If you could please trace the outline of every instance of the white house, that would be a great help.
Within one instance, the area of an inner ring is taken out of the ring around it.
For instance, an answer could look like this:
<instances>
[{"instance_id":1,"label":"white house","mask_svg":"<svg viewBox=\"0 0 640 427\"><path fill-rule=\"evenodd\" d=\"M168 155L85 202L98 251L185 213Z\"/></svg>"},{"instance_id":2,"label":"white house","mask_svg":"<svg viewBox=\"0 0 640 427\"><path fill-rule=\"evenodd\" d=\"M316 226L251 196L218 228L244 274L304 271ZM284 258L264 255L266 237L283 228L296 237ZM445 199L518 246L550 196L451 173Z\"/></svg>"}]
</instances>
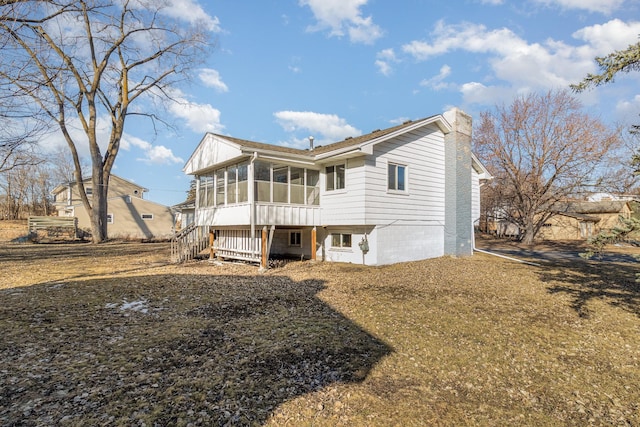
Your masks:
<instances>
[{"instance_id":1,"label":"white house","mask_svg":"<svg viewBox=\"0 0 640 427\"><path fill-rule=\"evenodd\" d=\"M480 181L490 178L488 172L471 153L471 117L454 108L442 115L437 115L323 146L311 148L304 150L249 141L211 133L205 135L187 162L183 170L197 179L197 193L194 225L208 228L213 249L218 256L266 263L268 256L285 255L311 259L380 265L446 255L471 255L473 248L473 223L480 217L479 196Z\"/></svg>"}]
</instances>

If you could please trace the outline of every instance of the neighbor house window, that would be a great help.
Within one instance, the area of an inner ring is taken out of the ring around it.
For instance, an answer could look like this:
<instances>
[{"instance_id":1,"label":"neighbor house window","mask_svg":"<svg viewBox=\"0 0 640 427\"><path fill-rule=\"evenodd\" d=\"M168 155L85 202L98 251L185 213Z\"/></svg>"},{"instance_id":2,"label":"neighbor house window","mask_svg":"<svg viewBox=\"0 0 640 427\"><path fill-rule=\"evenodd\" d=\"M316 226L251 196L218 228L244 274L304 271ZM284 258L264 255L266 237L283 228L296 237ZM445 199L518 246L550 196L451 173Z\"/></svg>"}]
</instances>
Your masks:
<instances>
[{"instance_id":1,"label":"neighbor house window","mask_svg":"<svg viewBox=\"0 0 640 427\"><path fill-rule=\"evenodd\" d=\"M330 166L326 168L326 190L329 191L341 189L345 189L345 164Z\"/></svg>"},{"instance_id":2,"label":"neighbor house window","mask_svg":"<svg viewBox=\"0 0 640 427\"><path fill-rule=\"evenodd\" d=\"M143 220L153 220L154 217L153 214L148 214L150 213L144 214L144 212L141 216Z\"/></svg>"},{"instance_id":3,"label":"neighbor house window","mask_svg":"<svg viewBox=\"0 0 640 427\"><path fill-rule=\"evenodd\" d=\"M290 231L289 234L289 246L300 247L302 246L301 241L301 231Z\"/></svg>"},{"instance_id":4,"label":"neighbor house window","mask_svg":"<svg viewBox=\"0 0 640 427\"><path fill-rule=\"evenodd\" d=\"M107 213L107 218L106 216L107 222L107 224L113 224L114 222L114 217L112 213Z\"/></svg>"},{"instance_id":5,"label":"neighbor house window","mask_svg":"<svg viewBox=\"0 0 640 427\"><path fill-rule=\"evenodd\" d=\"M406 191L406 180L407 176L406 171L406 166L402 165L389 163L388 166L388 189L395 191Z\"/></svg>"},{"instance_id":6,"label":"neighbor house window","mask_svg":"<svg viewBox=\"0 0 640 427\"><path fill-rule=\"evenodd\" d=\"M85 187L85 193L87 196L91 196L92 194L92 187Z\"/></svg>"},{"instance_id":7,"label":"neighbor house window","mask_svg":"<svg viewBox=\"0 0 640 427\"><path fill-rule=\"evenodd\" d=\"M351 248L351 234L335 233L331 234L331 246L335 248Z\"/></svg>"}]
</instances>

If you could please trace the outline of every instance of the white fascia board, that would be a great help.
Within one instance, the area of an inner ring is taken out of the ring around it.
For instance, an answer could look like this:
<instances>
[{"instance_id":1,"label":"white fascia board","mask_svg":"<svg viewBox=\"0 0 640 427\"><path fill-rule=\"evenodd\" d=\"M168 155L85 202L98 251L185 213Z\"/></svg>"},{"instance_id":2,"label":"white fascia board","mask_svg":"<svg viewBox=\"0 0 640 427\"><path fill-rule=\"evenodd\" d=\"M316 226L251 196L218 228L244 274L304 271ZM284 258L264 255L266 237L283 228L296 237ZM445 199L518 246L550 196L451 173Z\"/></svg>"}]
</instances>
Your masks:
<instances>
[{"instance_id":1,"label":"white fascia board","mask_svg":"<svg viewBox=\"0 0 640 427\"><path fill-rule=\"evenodd\" d=\"M441 131L445 134L449 133L452 129L451 125L444 119L442 115L438 115L413 123L394 132L375 138L363 142L356 146L351 146L321 154L315 157L315 160L319 161L331 157L358 152L364 154L372 154L375 145L424 126L431 124L436 124Z\"/></svg>"},{"instance_id":2,"label":"white fascia board","mask_svg":"<svg viewBox=\"0 0 640 427\"><path fill-rule=\"evenodd\" d=\"M488 170L480 161L474 153L471 153L472 163L472 165L476 170L480 176L480 179L485 179L489 180L493 178L493 177Z\"/></svg>"},{"instance_id":3,"label":"white fascia board","mask_svg":"<svg viewBox=\"0 0 640 427\"><path fill-rule=\"evenodd\" d=\"M314 161L310 156L304 155L298 155L291 153L285 153L278 151L250 148L252 147L243 147L243 153L249 156L256 154L258 159L265 159L275 161L281 163L297 163L307 165L314 165Z\"/></svg>"}]
</instances>

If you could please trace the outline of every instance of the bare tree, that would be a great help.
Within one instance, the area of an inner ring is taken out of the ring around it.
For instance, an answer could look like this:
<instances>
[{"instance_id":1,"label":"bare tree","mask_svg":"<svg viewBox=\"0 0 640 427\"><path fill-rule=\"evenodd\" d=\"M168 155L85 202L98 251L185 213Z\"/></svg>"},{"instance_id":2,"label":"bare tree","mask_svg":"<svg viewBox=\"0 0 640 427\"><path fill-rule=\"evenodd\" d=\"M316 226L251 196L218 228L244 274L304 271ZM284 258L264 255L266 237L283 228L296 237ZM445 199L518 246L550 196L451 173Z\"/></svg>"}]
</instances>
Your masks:
<instances>
[{"instance_id":1,"label":"bare tree","mask_svg":"<svg viewBox=\"0 0 640 427\"><path fill-rule=\"evenodd\" d=\"M493 190L498 192L496 196L500 201L502 215L509 221L519 226L524 233L522 238L525 243L531 244L542 226L554 213L554 204L580 193L593 184L597 178L598 167L612 148L619 144L618 132L607 127L599 120L581 111L581 104L566 91L551 91L545 94L532 94L519 97L509 106L497 106L494 112L482 112L479 125L474 134L474 145L479 155L488 166L495 178Z\"/></svg>"},{"instance_id":2,"label":"bare tree","mask_svg":"<svg viewBox=\"0 0 640 427\"><path fill-rule=\"evenodd\" d=\"M170 1L124 0L10 0L0 2L0 43L4 43L2 64L0 68L0 90L11 91L30 98L59 129L66 141L75 165L75 178L84 205L90 215L93 241L97 243L106 240L107 193L110 175L119 150L127 116L134 114L156 117L141 107L135 111L131 106L141 104L144 98L168 99L175 86L200 59L207 44L205 27L201 25L185 25L173 18L169 11ZM87 143L90 151L92 199L87 198L83 183L83 171L79 151ZM106 126L108 135L101 140L99 135L100 125Z\"/></svg>"}]
</instances>

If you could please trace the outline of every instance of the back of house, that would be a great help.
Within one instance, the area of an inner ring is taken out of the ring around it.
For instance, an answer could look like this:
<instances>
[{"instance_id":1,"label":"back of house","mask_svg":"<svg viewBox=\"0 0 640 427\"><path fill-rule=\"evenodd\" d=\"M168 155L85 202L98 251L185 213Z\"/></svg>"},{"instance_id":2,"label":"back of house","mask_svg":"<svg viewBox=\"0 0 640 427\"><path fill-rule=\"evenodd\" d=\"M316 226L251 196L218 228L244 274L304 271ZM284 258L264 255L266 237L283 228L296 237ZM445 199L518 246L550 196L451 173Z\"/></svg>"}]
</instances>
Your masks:
<instances>
[{"instance_id":1,"label":"back of house","mask_svg":"<svg viewBox=\"0 0 640 427\"><path fill-rule=\"evenodd\" d=\"M443 115L436 115L319 147L302 150L250 141L209 133L205 135L185 166L184 172L195 176L197 183L194 223L213 231L217 256L263 262L265 258L279 256L379 265L446 255L471 255L473 247L473 223L479 218L479 187L482 180L489 178L489 174L471 153L471 118L455 108Z\"/></svg>"}]
</instances>

